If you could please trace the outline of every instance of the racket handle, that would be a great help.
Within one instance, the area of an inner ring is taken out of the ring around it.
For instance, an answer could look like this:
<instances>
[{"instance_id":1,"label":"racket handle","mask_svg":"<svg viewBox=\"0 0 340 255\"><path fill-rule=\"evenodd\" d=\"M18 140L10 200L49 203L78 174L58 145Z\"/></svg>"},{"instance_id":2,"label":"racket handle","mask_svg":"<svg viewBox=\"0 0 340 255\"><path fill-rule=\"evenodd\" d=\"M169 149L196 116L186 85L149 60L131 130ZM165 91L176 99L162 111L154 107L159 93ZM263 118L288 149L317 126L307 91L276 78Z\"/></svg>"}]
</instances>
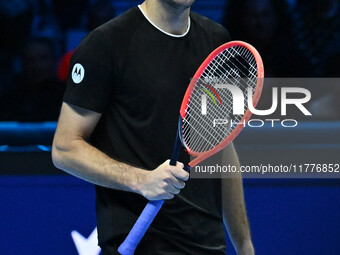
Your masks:
<instances>
[{"instance_id":1,"label":"racket handle","mask_svg":"<svg viewBox=\"0 0 340 255\"><path fill-rule=\"evenodd\" d=\"M170 162L169 164L173 166L176 166L177 161L179 157L180 150L182 146L182 145L179 135L179 131L178 129L176 136L174 146L172 152L171 159L170 157ZM181 123L180 121L179 123Z\"/></svg>"},{"instance_id":2,"label":"racket handle","mask_svg":"<svg viewBox=\"0 0 340 255\"><path fill-rule=\"evenodd\" d=\"M161 208L165 200L157 200L155 201L149 201L133 227L123 243L119 246L118 251L121 255L133 255L136 248L149 227ZM177 133L169 165L176 165L177 160L179 156L180 150L182 145L181 141L179 137L179 129ZM181 116L180 119L179 125L181 122Z\"/></svg>"},{"instance_id":3,"label":"racket handle","mask_svg":"<svg viewBox=\"0 0 340 255\"><path fill-rule=\"evenodd\" d=\"M164 200L157 200L155 201L149 201L133 227L123 243L119 246L118 251L120 254L125 255L133 255L137 246L141 240L145 233L156 216L158 212L162 206L164 202Z\"/></svg>"}]
</instances>

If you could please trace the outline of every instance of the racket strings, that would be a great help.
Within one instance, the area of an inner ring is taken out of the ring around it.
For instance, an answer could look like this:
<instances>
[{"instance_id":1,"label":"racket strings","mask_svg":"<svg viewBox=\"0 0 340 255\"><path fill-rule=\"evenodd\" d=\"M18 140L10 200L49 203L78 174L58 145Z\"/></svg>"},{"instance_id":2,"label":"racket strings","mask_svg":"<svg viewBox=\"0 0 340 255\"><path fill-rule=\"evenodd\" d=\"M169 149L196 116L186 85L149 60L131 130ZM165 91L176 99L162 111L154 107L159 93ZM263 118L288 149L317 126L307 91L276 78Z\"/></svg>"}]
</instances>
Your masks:
<instances>
[{"instance_id":1,"label":"racket strings","mask_svg":"<svg viewBox=\"0 0 340 255\"><path fill-rule=\"evenodd\" d=\"M186 112L186 116L183 120L182 127L183 140L186 145L191 151L202 152L209 150L215 147L225 140L228 136L242 120L244 114L233 114L233 94L229 89L221 88L221 85L234 85L242 90L244 101L243 111L246 112L248 103L248 95L247 91L250 87L253 95L257 82L257 66L255 58L251 52L246 48L241 46L236 46L224 50L217 55L209 64L198 79L192 82L192 91ZM205 97L205 103L206 113L203 112L203 97ZM210 91L209 95L206 91Z\"/></svg>"},{"instance_id":2,"label":"racket strings","mask_svg":"<svg viewBox=\"0 0 340 255\"><path fill-rule=\"evenodd\" d=\"M236 72L234 68L237 67L233 62L230 62L231 66L231 71L226 70L223 66L216 66L216 64L215 63L211 63L214 68L217 69L220 67L222 68L225 73L218 77L224 78L224 80L228 83L233 83L233 81L229 78L232 77L233 77L234 80L236 75L238 77L236 78L241 78L239 74ZM253 79L248 79L248 81L252 82L254 86L253 87L253 91L255 90L256 84L256 79L252 80ZM212 76L217 74L212 73L207 67L206 72ZM250 77L256 77L257 73L250 73ZM219 54L217 57L218 58L223 61ZM244 72L241 71L243 76L246 77ZM245 68L246 68L240 61L239 63ZM256 65L255 59L254 57L253 60ZM238 84L239 86L243 84ZM249 64L252 65L252 63ZM231 73L232 72L234 73ZM203 75L204 77L204 74Z\"/></svg>"},{"instance_id":3,"label":"racket strings","mask_svg":"<svg viewBox=\"0 0 340 255\"><path fill-rule=\"evenodd\" d=\"M195 147L195 148L200 146L203 144L202 143L206 142L205 147L213 146L211 147L213 147L220 143L221 140L224 140L224 136L220 134L216 134L217 136L212 137L209 141L206 137L210 136L209 130L205 128L207 125L211 125L211 123L209 123L205 120L202 119L204 123L200 123L200 122L196 120L192 121L186 118L184 121L185 122L183 130L183 137L187 137L186 142L190 144L191 148Z\"/></svg>"},{"instance_id":4,"label":"racket strings","mask_svg":"<svg viewBox=\"0 0 340 255\"><path fill-rule=\"evenodd\" d=\"M234 68L235 68L239 71L240 71L244 78L248 77L247 73L242 72L244 71L238 67L237 64L241 65L244 69L245 70L250 71L236 56L241 56L246 62L253 71L255 71L250 74L253 76L257 74L257 69L253 66L257 64L256 63L255 59L251 53L252 52L248 51L244 48L239 52L237 50L242 47L238 46L237 45L238 49L237 49L230 48L230 51L223 52L216 57L218 59L214 59L211 63L211 65L212 65L210 69L213 69L220 72L224 71L225 73L235 79L235 75L240 78L242 77L236 72ZM226 68L220 63L230 63L231 65L232 66L227 66ZM237 63L230 61L231 57L235 59ZM209 71L209 67L205 70L209 72ZM233 75L230 75L230 72L233 72ZM216 68L216 63L218 66L218 68ZM230 70L227 69L230 68ZM211 70L210 73L211 75Z\"/></svg>"}]
</instances>

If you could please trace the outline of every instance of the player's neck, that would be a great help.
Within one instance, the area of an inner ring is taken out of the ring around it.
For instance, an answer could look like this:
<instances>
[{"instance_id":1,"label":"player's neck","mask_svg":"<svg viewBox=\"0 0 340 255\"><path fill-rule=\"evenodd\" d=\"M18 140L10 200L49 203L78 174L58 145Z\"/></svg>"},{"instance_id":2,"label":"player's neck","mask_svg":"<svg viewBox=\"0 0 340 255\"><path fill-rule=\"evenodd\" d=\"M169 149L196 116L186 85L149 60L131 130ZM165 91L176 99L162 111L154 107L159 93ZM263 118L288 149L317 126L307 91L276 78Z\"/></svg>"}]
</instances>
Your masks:
<instances>
[{"instance_id":1,"label":"player's neck","mask_svg":"<svg viewBox=\"0 0 340 255\"><path fill-rule=\"evenodd\" d=\"M190 11L190 7L183 7L179 8L170 4L166 1L152 0L148 0L142 3L141 7L143 11L152 22L160 28L165 31L169 33L177 35L181 35L185 33L188 27L188 19Z\"/></svg>"}]
</instances>

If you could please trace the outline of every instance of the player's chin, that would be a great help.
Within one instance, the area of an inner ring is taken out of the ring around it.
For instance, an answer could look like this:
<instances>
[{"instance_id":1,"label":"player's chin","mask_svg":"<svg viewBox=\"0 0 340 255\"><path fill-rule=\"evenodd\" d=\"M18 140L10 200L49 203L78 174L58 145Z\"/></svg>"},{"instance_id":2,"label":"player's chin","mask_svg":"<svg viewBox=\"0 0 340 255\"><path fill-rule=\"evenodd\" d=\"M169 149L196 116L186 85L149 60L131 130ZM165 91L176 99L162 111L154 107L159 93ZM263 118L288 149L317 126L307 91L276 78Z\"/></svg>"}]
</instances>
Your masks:
<instances>
[{"instance_id":1,"label":"player's chin","mask_svg":"<svg viewBox=\"0 0 340 255\"><path fill-rule=\"evenodd\" d=\"M170 5L177 8L187 8L191 7L196 0L162 0L166 2Z\"/></svg>"}]
</instances>

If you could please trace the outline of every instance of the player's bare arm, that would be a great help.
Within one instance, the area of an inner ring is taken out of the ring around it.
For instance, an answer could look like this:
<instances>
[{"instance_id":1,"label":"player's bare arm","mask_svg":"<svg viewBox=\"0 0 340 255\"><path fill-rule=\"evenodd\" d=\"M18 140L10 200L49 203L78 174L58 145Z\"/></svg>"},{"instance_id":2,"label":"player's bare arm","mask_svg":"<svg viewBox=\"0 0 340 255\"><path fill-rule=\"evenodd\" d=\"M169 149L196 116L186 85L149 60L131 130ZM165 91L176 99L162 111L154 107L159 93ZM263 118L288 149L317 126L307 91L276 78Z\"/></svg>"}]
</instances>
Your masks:
<instances>
[{"instance_id":1,"label":"player's bare arm","mask_svg":"<svg viewBox=\"0 0 340 255\"><path fill-rule=\"evenodd\" d=\"M222 178L222 198L223 220L236 251L238 255L254 255L254 248L251 240L251 236L250 231L245 205L242 178L241 174L239 174L239 177L235 176L232 178ZM228 162L230 164L239 168L240 166L236 152L232 144L224 150L223 155L224 162Z\"/></svg>"},{"instance_id":2,"label":"player's bare arm","mask_svg":"<svg viewBox=\"0 0 340 255\"><path fill-rule=\"evenodd\" d=\"M149 171L126 164L113 159L91 145L87 141L99 120L102 114L64 103L63 103L59 120L52 147L52 158L55 166L77 177L95 184L109 188L138 193L150 200L166 199L170 199L180 192L180 189L184 188L184 183L188 178L188 173L183 168L183 164L179 163L175 166L170 166L168 162L163 163L153 171Z\"/></svg>"}]
</instances>

